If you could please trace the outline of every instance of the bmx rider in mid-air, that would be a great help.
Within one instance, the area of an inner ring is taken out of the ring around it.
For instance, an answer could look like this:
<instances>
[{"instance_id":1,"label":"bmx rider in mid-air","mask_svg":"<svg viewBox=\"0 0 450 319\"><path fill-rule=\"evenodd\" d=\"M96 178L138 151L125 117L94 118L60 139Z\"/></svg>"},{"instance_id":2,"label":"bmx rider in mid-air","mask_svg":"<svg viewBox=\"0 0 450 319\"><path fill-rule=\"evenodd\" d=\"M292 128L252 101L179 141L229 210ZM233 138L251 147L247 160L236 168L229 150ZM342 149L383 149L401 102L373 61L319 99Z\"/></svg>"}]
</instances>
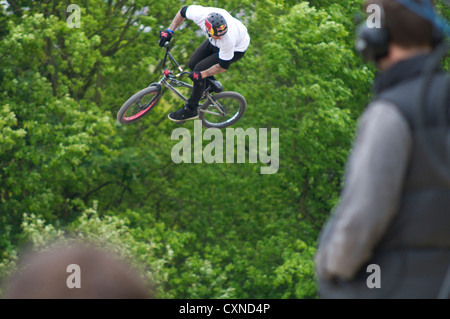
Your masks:
<instances>
[{"instance_id":1,"label":"bmx rider in mid-air","mask_svg":"<svg viewBox=\"0 0 450 319\"><path fill-rule=\"evenodd\" d=\"M192 71L189 76L194 83L192 93L186 104L179 109L168 116L170 120L177 122L198 118L198 107L204 91L208 84L214 92L219 92L223 90L222 85L215 79L214 75L227 71L232 63L236 62L243 57L250 43L250 37L244 24L240 21L229 14L226 10L212 7L205 7L197 5L183 6L176 15L168 29L160 32L159 45L162 47L171 40L176 30L186 18L194 21L201 29L205 31L208 37L194 52L189 61L188 66Z\"/></svg>"}]
</instances>

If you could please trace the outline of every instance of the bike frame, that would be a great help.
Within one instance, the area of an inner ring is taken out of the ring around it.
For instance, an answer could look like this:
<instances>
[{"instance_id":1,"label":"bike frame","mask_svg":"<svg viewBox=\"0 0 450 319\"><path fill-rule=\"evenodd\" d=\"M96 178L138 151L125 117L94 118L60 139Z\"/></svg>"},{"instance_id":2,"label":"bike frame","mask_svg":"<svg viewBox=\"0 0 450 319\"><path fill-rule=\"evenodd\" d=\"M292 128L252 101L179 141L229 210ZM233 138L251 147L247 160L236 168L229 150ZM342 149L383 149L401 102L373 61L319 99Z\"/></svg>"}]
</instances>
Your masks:
<instances>
[{"instance_id":1,"label":"bike frame","mask_svg":"<svg viewBox=\"0 0 450 319\"><path fill-rule=\"evenodd\" d=\"M171 83L173 83L177 86L192 89L193 85L187 83L177 79L178 78L189 73L188 71L184 71L183 69L169 51L169 44L168 42L163 46L166 52L163 60L162 67L164 71L164 75L158 83L161 87L163 85L173 92L177 96L185 102L189 101L185 96L174 87ZM220 114L206 110L199 109L199 111L216 115L225 115L225 112L222 106L216 101L212 98L208 87L206 91L206 96L209 101L219 110ZM180 73L174 75L173 72L165 68L167 60L168 57L177 67Z\"/></svg>"},{"instance_id":2,"label":"bike frame","mask_svg":"<svg viewBox=\"0 0 450 319\"><path fill-rule=\"evenodd\" d=\"M187 83L176 79L184 75L190 73L182 69L182 68L169 51L169 47L167 43L164 47L166 52L163 60L162 67L164 71L164 75L158 83L159 85L163 85L169 89L185 102L187 102L187 98L181 93L173 86L168 82L172 82L176 85L186 87L192 90L193 85ZM168 57L177 67L180 73L173 75L173 72L165 68L167 59Z\"/></svg>"}]
</instances>

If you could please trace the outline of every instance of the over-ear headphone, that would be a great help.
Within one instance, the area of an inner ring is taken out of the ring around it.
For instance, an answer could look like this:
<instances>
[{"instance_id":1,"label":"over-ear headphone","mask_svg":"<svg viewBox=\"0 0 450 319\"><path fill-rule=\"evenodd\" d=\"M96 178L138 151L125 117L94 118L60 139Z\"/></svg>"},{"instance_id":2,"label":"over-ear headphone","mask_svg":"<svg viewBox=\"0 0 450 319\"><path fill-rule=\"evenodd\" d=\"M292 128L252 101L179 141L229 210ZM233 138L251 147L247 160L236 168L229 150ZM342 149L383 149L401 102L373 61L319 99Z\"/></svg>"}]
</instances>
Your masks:
<instances>
[{"instance_id":1,"label":"over-ear headphone","mask_svg":"<svg viewBox=\"0 0 450 319\"><path fill-rule=\"evenodd\" d=\"M383 8L380 4L380 27L369 27L367 22L363 22L357 29L357 37L355 45L356 50L368 61L376 61L388 54L390 38L389 32L386 23ZM445 38L442 28L442 20L435 11L430 1L431 0L421 0L420 4L410 0L395 0L399 3L418 15L426 19L432 23L432 44L433 48L437 47Z\"/></svg>"},{"instance_id":2,"label":"over-ear headphone","mask_svg":"<svg viewBox=\"0 0 450 319\"><path fill-rule=\"evenodd\" d=\"M367 20L360 24L357 30L357 37L355 45L356 50L362 55L365 60L372 61L376 61L381 58L387 55L388 53L389 42L390 38L388 30L386 26L383 7L382 8L381 3L378 8L380 9L380 26L369 27Z\"/></svg>"}]
</instances>

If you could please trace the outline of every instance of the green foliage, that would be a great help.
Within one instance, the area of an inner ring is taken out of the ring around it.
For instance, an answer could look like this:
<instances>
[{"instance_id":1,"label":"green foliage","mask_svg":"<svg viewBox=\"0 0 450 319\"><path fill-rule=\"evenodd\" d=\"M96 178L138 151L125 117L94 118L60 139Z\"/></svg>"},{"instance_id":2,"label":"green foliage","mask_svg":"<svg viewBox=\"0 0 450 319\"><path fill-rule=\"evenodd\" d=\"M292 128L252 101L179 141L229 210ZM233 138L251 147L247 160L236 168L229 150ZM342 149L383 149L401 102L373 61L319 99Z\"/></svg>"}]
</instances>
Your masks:
<instances>
[{"instance_id":1,"label":"green foliage","mask_svg":"<svg viewBox=\"0 0 450 319\"><path fill-rule=\"evenodd\" d=\"M277 174L260 175L261 163L225 164L174 164L171 159L171 149L178 141L171 141L171 133L177 126L166 120L167 114L182 104L167 92L150 115L133 125L119 126L115 120L118 109L132 94L160 79L159 66L164 51L158 46L158 31L167 26L185 1L78 1L81 11L81 28L67 27L69 1L18 1L0 11L0 196L0 277L6 277L16 270L23 246L42 251L57 243L88 241L118 254L141 272L144 281L156 284L158 298L317 298L313 259L318 233L336 202L341 188L341 178L358 116L370 95L373 66L364 64L353 52L354 16L363 1L241 1L196 1L201 5L222 6L247 23L252 43L244 58L218 77L227 90L240 92L247 99L248 109L236 127L279 129L280 165ZM184 68L193 51L205 38L197 36L197 27L187 20L175 34L172 51ZM193 133L192 123L184 125Z\"/></svg>"}]
</instances>

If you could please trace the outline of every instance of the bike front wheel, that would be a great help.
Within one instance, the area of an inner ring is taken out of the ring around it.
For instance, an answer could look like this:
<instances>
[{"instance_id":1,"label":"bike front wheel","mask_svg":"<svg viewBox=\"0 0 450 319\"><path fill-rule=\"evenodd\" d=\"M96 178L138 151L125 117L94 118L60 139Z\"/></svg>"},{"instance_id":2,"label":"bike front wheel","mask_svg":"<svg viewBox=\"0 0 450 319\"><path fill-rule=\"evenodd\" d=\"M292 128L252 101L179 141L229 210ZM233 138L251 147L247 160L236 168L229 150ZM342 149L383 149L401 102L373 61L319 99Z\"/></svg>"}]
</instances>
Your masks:
<instances>
[{"instance_id":1,"label":"bike front wheel","mask_svg":"<svg viewBox=\"0 0 450 319\"><path fill-rule=\"evenodd\" d=\"M202 122L202 126L209 128L224 128L232 125L240 119L245 112L247 104L245 98L240 94L236 92L231 92L222 92L214 95L210 95L206 101L199 107L199 118Z\"/></svg>"},{"instance_id":2,"label":"bike front wheel","mask_svg":"<svg viewBox=\"0 0 450 319\"><path fill-rule=\"evenodd\" d=\"M151 84L150 86L138 92L128 99L122 106L119 111L117 115L117 120L122 124L130 124L139 120L150 112L150 110L154 108L159 101L162 94L160 85L156 84Z\"/></svg>"}]
</instances>

